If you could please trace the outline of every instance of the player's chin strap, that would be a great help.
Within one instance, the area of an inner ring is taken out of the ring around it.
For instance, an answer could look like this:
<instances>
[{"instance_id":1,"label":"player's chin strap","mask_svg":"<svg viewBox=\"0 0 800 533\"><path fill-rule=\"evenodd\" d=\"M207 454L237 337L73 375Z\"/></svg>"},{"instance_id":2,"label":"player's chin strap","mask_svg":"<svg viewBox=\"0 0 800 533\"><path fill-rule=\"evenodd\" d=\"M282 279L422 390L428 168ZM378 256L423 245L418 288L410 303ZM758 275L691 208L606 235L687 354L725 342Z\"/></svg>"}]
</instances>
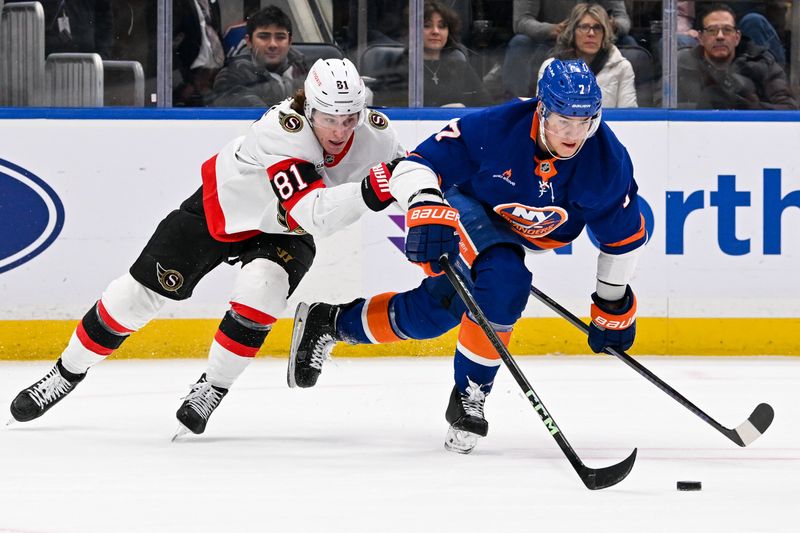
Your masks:
<instances>
[{"instance_id":1,"label":"player's chin strap","mask_svg":"<svg viewBox=\"0 0 800 533\"><path fill-rule=\"evenodd\" d=\"M589 138L597 131L600 123L600 111L596 116L591 119L593 123L574 153L568 157L564 157L557 154L549 147L546 137L544 108L541 105L537 110L539 117L539 134L546 149L550 156L558 160L568 160L574 158L580 151L587 140Z\"/></svg>"}]
</instances>

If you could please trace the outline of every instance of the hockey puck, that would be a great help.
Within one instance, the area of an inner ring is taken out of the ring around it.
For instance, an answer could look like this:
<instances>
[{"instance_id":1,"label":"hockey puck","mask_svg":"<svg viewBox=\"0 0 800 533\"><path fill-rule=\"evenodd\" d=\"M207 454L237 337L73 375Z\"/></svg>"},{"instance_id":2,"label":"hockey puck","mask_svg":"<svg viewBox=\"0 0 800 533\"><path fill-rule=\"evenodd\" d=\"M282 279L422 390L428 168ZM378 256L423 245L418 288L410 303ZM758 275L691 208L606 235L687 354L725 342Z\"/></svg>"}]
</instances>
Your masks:
<instances>
[{"instance_id":1,"label":"hockey puck","mask_svg":"<svg viewBox=\"0 0 800 533\"><path fill-rule=\"evenodd\" d=\"M699 491L702 489L702 485L700 481L677 481L677 489L680 491Z\"/></svg>"}]
</instances>

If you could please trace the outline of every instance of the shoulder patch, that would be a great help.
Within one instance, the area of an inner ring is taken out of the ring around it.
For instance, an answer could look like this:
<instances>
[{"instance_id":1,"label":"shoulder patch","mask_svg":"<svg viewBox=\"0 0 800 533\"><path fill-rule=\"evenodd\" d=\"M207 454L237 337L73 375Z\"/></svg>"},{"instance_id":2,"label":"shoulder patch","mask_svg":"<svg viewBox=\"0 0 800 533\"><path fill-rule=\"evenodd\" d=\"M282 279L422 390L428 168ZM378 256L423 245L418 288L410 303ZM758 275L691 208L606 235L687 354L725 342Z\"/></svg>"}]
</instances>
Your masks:
<instances>
[{"instance_id":1,"label":"shoulder patch","mask_svg":"<svg viewBox=\"0 0 800 533\"><path fill-rule=\"evenodd\" d=\"M294 113L289 113L279 112L279 121L282 128L286 131L290 133L296 133L302 130L303 126L303 120L298 114Z\"/></svg>"},{"instance_id":2,"label":"shoulder patch","mask_svg":"<svg viewBox=\"0 0 800 533\"><path fill-rule=\"evenodd\" d=\"M379 130L385 130L388 126L388 120L386 116L374 110L370 110L368 116L368 122L374 127Z\"/></svg>"}]
</instances>

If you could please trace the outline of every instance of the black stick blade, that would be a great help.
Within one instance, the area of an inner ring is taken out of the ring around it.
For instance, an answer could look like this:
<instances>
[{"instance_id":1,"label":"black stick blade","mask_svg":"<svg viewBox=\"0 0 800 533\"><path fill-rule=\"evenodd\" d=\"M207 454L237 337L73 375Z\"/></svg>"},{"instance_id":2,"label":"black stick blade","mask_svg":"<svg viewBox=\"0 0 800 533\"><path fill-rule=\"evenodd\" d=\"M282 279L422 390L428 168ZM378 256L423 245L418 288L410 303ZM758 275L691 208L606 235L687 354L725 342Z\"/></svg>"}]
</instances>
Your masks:
<instances>
[{"instance_id":1,"label":"black stick blade","mask_svg":"<svg viewBox=\"0 0 800 533\"><path fill-rule=\"evenodd\" d=\"M737 444L742 447L748 446L765 432L774 420L774 410L769 404L761 403L754 410L748 419L733 430L728 430L728 437Z\"/></svg>"},{"instance_id":2,"label":"black stick blade","mask_svg":"<svg viewBox=\"0 0 800 533\"><path fill-rule=\"evenodd\" d=\"M593 469L585 466L579 470L579 476L588 489L595 490L606 488L614 485L625 479L630 472L636 459L637 449L635 449L627 458L621 462L611 466L597 469Z\"/></svg>"}]
</instances>

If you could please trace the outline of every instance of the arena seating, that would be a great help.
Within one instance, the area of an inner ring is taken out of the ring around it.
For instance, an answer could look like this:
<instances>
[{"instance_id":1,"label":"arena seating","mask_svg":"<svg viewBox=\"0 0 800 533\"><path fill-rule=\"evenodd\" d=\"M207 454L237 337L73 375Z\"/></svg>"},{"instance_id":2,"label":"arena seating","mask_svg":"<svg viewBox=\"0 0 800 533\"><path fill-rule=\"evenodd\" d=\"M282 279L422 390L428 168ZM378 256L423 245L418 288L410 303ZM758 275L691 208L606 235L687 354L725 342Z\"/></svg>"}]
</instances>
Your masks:
<instances>
[{"instance_id":1,"label":"arena seating","mask_svg":"<svg viewBox=\"0 0 800 533\"><path fill-rule=\"evenodd\" d=\"M35 106L42 105L42 96L41 89L44 85L45 57L44 46L44 12L40 2L9 3L3 7L0 22L0 79L4 81L0 85L0 106Z\"/></svg>"},{"instance_id":2,"label":"arena seating","mask_svg":"<svg viewBox=\"0 0 800 533\"><path fill-rule=\"evenodd\" d=\"M103 67L102 60L98 54L90 53L55 53L48 55L45 66L45 105L57 107L102 107L104 99L103 90Z\"/></svg>"},{"instance_id":3,"label":"arena seating","mask_svg":"<svg viewBox=\"0 0 800 533\"><path fill-rule=\"evenodd\" d=\"M144 106L144 73L142 65L137 61L103 60L104 102L106 106L120 106L139 107Z\"/></svg>"},{"instance_id":4,"label":"arena seating","mask_svg":"<svg viewBox=\"0 0 800 533\"><path fill-rule=\"evenodd\" d=\"M635 76L635 84L637 95L638 107L652 107L654 103L654 91L657 84L657 80L653 58L648 50L638 45L619 45L618 47L623 56L631 62Z\"/></svg>"},{"instance_id":5,"label":"arena seating","mask_svg":"<svg viewBox=\"0 0 800 533\"><path fill-rule=\"evenodd\" d=\"M322 43L308 42L296 43L298 42L292 44L293 47L304 55L306 59L306 64L310 67L316 60L321 58L328 59L341 59L345 57L342 51L337 45L329 43Z\"/></svg>"}]
</instances>

